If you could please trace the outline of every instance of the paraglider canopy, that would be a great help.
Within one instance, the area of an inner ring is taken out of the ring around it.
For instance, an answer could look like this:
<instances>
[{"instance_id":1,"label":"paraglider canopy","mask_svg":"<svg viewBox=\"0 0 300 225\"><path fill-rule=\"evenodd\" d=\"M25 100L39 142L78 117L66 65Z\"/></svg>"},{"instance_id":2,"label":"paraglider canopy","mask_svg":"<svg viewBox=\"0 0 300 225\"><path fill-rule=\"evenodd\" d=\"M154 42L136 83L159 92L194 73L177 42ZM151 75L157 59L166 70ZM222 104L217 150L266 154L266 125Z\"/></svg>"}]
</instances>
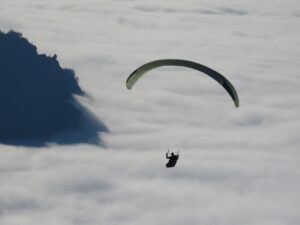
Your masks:
<instances>
[{"instance_id":1,"label":"paraglider canopy","mask_svg":"<svg viewBox=\"0 0 300 225\"><path fill-rule=\"evenodd\" d=\"M147 72L153 69L164 66L178 66L191 68L199 71L209 76L218 82L219 84L223 86L223 87L231 97L236 107L239 107L239 99L236 91L233 85L222 75L216 71L208 67L195 62L186 60L178 59L161 59L150 62L149 62L141 66L131 73L126 82L126 88L131 89L140 77L141 77Z\"/></svg>"}]
</instances>

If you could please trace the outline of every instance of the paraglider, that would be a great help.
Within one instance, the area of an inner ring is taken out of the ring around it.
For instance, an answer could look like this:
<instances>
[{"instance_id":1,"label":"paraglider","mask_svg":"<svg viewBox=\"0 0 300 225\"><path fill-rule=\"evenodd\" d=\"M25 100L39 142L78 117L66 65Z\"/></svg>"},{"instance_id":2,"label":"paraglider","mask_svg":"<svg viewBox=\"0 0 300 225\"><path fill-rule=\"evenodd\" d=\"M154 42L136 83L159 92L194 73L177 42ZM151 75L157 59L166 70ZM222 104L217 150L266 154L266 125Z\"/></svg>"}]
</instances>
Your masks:
<instances>
[{"instance_id":1,"label":"paraglider","mask_svg":"<svg viewBox=\"0 0 300 225\"><path fill-rule=\"evenodd\" d=\"M186 67L194 69L204 73L205 74L209 76L215 80L221 85L223 86L223 87L231 97L236 107L239 107L239 99L236 91L233 85L222 75L216 71L208 67L195 62L179 59L159 59L161 60L157 60L150 62L149 62L141 66L131 73L129 77L127 78L126 85L128 89L131 89L137 81L139 79L146 73L149 71L159 67L166 66L175 66Z\"/></svg>"},{"instance_id":2,"label":"paraglider","mask_svg":"<svg viewBox=\"0 0 300 225\"><path fill-rule=\"evenodd\" d=\"M177 152L176 156L173 151L170 155L169 157L169 149L168 152L166 154L166 158L169 160L167 164L166 165L167 168L174 167L176 164L179 157L179 152Z\"/></svg>"},{"instance_id":3,"label":"paraglider","mask_svg":"<svg viewBox=\"0 0 300 225\"><path fill-rule=\"evenodd\" d=\"M159 67L166 66L176 66L185 67L197 70L207 75L219 83L223 87L233 100L235 107L239 107L239 100L238 95L234 87L227 78L222 75L216 71L208 67L198 63L191 61L179 59L161 59L149 62L139 67L131 73L126 82L126 88L131 89L134 85L143 75L149 71ZM169 150L166 154L166 158L169 160L165 167L169 168L175 166L179 157L179 154L174 155L173 151L169 157Z\"/></svg>"}]
</instances>

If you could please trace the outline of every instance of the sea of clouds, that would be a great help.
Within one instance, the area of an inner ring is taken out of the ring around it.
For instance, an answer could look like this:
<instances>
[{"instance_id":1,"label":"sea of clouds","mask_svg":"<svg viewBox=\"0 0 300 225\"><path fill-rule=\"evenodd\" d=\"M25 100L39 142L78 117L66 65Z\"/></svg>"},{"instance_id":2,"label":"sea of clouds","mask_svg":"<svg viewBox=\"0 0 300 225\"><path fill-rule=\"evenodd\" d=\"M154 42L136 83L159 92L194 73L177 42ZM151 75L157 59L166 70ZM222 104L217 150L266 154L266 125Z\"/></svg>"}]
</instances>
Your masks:
<instances>
[{"instance_id":1,"label":"sea of clouds","mask_svg":"<svg viewBox=\"0 0 300 225\"><path fill-rule=\"evenodd\" d=\"M298 0L242 1L232 0L206 1L192 0L177 2L173 1L69 0L0 0L0 29L4 31L16 30L38 47L39 53L56 54L62 66L75 70L81 87L89 96L78 100L106 124L109 132L101 135L104 146L82 144L62 146L50 142L48 147L35 148L0 145L0 224L15 225L55 224L60 225L116 225L184 224L235 225L260 225L299 224L300 218L300 135L300 101L299 52L300 40L300 4ZM160 58L181 58L195 61L213 68L227 77L237 89L240 99L240 108L235 108L233 102L219 84L205 76L189 69L161 68L148 74L130 91L126 89L125 82L128 75L141 64ZM177 166L172 169L166 169L164 155L168 148L181 153Z\"/></svg>"}]
</instances>

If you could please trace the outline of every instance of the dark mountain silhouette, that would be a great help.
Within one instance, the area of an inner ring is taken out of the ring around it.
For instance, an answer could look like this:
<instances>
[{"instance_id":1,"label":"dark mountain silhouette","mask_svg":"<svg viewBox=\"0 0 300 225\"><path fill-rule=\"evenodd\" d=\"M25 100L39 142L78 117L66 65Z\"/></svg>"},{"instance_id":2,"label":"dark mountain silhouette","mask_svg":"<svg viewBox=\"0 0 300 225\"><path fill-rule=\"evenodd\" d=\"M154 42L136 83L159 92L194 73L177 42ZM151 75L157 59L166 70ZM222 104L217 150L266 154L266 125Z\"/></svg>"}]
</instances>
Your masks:
<instances>
[{"instance_id":1,"label":"dark mountain silhouette","mask_svg":"<svg viewBox=\"0 0 300 225\"><path fill-rule=\"evenodd\" d=\"M0 142L8 144L16 144L38 146L42 146L47 144L47 142L55 142L59 144L88 143L101 143L98 132L107 131L106 126L85 109L73 96L78 95L84 96L84 92L79 86L78 81L73 70L61 68L57 59L56 54L52 57L37 53L37 48L26 39L22 37L22 34L12 31L6 33L0 32Z\"/></svg>"}]
</instances>

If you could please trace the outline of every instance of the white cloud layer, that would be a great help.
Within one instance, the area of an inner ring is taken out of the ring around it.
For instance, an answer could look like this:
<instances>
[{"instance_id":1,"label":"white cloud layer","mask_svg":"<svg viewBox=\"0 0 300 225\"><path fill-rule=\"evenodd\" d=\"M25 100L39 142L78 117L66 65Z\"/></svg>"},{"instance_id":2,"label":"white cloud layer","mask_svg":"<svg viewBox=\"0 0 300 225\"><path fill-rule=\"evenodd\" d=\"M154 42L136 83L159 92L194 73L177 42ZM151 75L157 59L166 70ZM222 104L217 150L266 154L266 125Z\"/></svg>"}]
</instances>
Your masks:
<instances>
[{"instance_id":1,"label":"white cloud layer","mask_svg":"<svg viewBox=\"0 0 300 225\"><path fill-rule=\"evenodd\" d=\"M232 0L220 1L128 1L14 0L0 0L0 29L6 31L13 29L20 32L37 46L40 53L57 54L62 66L75 69L82 87L91 97L80 101L103 120L111 132L101 136L107 148L86 145L66 146L52 146L38 149L0 145L0 224L11 225L33 225L38 224L75 225L114 224L135 225L166 224L259 225L300 224L300 156L299 152L300 108L299 100L300 90L299 68L300 46L299 0L243 1ZM130 91L126 90L125 79L136 67L150 60L169 57L189 59L211 67L224 74L236 87L240 97L241 107L236 110L230 98L216 82L192 70L168 68L159 69L146 76ZM166 148L182 151L176 169L164 169Z\"/></svg>"}]
</instances>

